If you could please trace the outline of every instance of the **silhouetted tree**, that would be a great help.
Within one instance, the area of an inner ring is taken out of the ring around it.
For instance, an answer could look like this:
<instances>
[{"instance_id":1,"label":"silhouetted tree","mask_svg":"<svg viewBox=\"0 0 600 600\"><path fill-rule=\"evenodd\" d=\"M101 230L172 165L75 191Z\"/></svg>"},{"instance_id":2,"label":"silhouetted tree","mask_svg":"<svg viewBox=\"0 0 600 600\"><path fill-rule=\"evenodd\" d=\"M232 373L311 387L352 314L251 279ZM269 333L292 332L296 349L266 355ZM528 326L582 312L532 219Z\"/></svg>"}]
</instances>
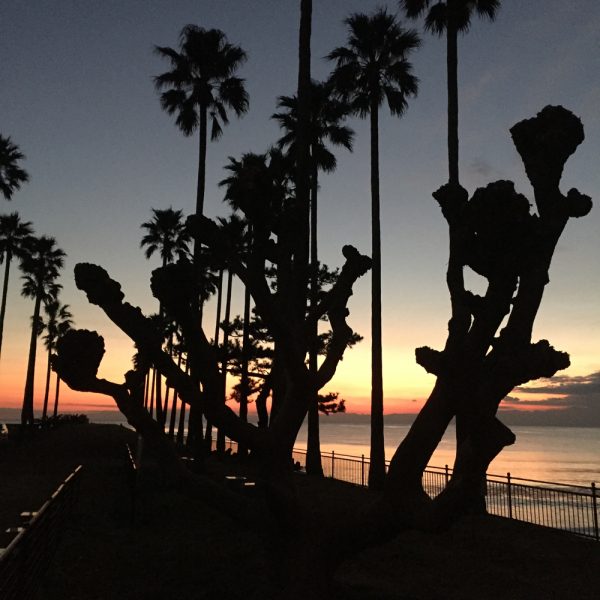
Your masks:
<instances>
[{"instance_id":1,"label":"silhouetted tree","mask_svg":"<svg viewBox=\"0 0 600 600\"><path fill-rule=\"evenodd\" d=\"M6 137L0 134L0 192L5 200L11 200L14 192L20 189L21 185L29 180L29 175L18 163L25 157L20 151L18 147L12 141L10 137Z\"/></svg>"},{"instance_id":2,"label":"silhouetted tree","mask_svg":"<svg viewBox=\"0 0 600 600\"><path fill-rule=\"evenodd\" d=\"M174 210L172 207L168 209L152 209L152 220L142 223L141 228L146 231L139 245L145 250L145 255L148 260L156 253L161 257L163 266L172 262L177 258L181 259L189 256L189 245L191 238L185 227L184 217L181 210Z\"/></svg>"},{"instance_id":3,"label":"silhouetted tree","mask_svg":"<svg viewBox=\"0 0 600 600\"><path fill-rule=\"evenodd\" d=\"M2 347L4 319L5 320L8 285L11 261L13 257L21 258L24 257L27 251L27 245L31 238L33 230L30 222L22 222L18 213L15 212L7 215L0 215L0 263L5 262L5 268L1 303L0 308L0 355Z\"/></svg>"},{"instance_id":4,"label":"silhouetted tree","mask_svg":"<svg viewBox=\"0 0 600 600\"><path fill-rule=\"evenodd\" d=\"M228 351L229 343L229 338L231 331L231 312L234 270L228 268L227 282L225 296L224 319L220 326L224 333L221 351L218 355L220 359L221 367L222 382L221 397L224 404L226 402L227 394L227 380L229 365L229 355ZM236 248L236 253L243 256L247 251L249 238L248 225L247 221L234 212L226 219L219 218L218 221L221 229L221 233L231 246ZM225 450L225 433L219 429L217 441L217 451L222 452ZM230 167L233 167L235 160L230 158ZM226 185L223 181L220 185ZM235 175L233 180L236 180Z\"/></svg>"},{"instance_id":5,"label":"silhouetted tree","mask_svg":"<svg viewBox=\"0 0 600 600\"><path fill-rule=\"evenodd\" d=\"M475 12L479 16L494 20L500 4L500 0L448 0L444 1L420 0L400 0L399 4L409 18L415 19L419 17L429 9L425 18L425 29L439 36L445 32L447 41L447 85L448 107L448 147L449 169L449 182L453 184L459 184L459 148L458 125L458 82L457 69L458 61L457 34L467 32L470 27L472 16Z\"/></svg>"},{"instance_id":6,"label":"silhouetted tree","mask_svg":"<svg viewBox=\"0 0 600 600\"><path fill-rule=\"evenodd\" d=\"M145 248L145 256L149 260L154 253L158 253L164 266L172 262L176 259L186 259L189 255L189 245L191 238L185 227L182 210L167 209L152 209L153 216L151 221L144 222L141 226L146 232L140 243L140 247ZM166 418L167 406L162 411L162 379L158 372L153 378L156 388L157 410L162 419ZM169 401L167 395L165 402Z\"/></svg>"},{"instance_id":7,"label":"silhouetted tree","mask_svg":"<svg viewBox=\"0 0 600 600\"><path fill-rule=\"evenodd\" d=\"M310 95L311 101L309 131L311 179L310 191L310 307L317 305L319 285L318 278L319 263L318 258L318 171L332 172L336 167L336 156L327 148L326 142L352 150L353 131L342 123L349 113L349 106L333 96L331 84L312 81ZM285 110L273 115L285 132L284 136L278 141L278 147L287 149L290 156L294 156L298 132L297 97L281 96L278 100L278 108ZM323 475L320 452L318 410L318 400L316 396L311 403L308 414L308 430L306 471L310 474ZM309 368L313 374L318 371L316 342L318 335L318 328L313 334L313 342L309 351Z\"/></svg>"},{"instance_id":8,"label":"silhouetted tree","mask_svg":"<svg viewBox=\"0 0 600 600\"><path fill-rule=\"evenodd\" d=\"M433 391L391 461L387 491L391 498L424 498L421 481L422 472L451 419L456 416L461 429L451 485L436 500L435 522L443 522L469 510L482 509L481 483L490 462L505 446L513 443L516 437L496 416L499 404L516 386L541 377L549 377L569 366L569 354L554 349L547 340L532 342L532 330L545 287L549 281L548 273L555 247L569 218L585 216L591 208L591 199L572 188L565 196L558 188L564 164L584 138L581 121L564 108L548 106L535 117L516 124L510 131L534 191L537 215L531 213L528 199L515 191L513 182L498 181L476 190L470 199L463 187L447 184L434 193L449 227L450 243L447 278L452 310L447 341L442 352L425 347L416 350L417 362L437 378ZM487 280L487 289L482 297L465 289L464 271L467 266Z\"/></svg>"},{"instance_id":9,"label":"silhouetted tree","mask_svg":"<svg viewBox=\"0 0 600 600\"><path fill-rule=\"evenodd\" d=\"M234 210L247 212L258 227L264 229L273 218L273 213L263 222L270 209L281 202L281 191L272 169L273 157L278 155L275 150L265 154L245 153L239 161L229 156L229 163L224 167L231 174L218 184L226 188L225 200ZM239 368L240 381L235 388L234 395L239 404L239 413L242 420L247 421L247 407L252 390L248 370L248 363L250 359L250 322L251 300L250 292L246 285L244 289L244 317L242 323L242 338ZM238 221L245 228L238 233L237 241L232 238L232 243L237 244L239 254L249 252L254 238L252 227L248 220ZM246 454L246 447L242 444L238 449L238 453L242 455ZM227 340L229 332L225 332L224 351L226 357L227 349ZM227 370L225 358L223 371L225 378ZM229 280L228 291L231 283Z\"/></svg>"},{"instance_id":10,"label":"silhouetted tree","mask_svg":"<svg viewBox=\"0 0 600 600\"><path fill-rule=\"evenodd\" d=\"M44 304L44 311L47 318L44 324L44 328L46 332L43 338L48 353L46 379L43 406L42 418L46 419L47 415L51 373L51 358L56 346L57 339L72 327L73 323L69 305L64 305L56 298ZM55 409L57 405L57 401L55 399Z\"/></svg>"},{"instance_id":11,"label":"silhouetted tree","mask_svg":"<svg viewBox=\"0 0 600 600\"><path fill-rule=\"evenodd\" d=\"M40 333L40 313L42 303L47 303L55 299L62 286L56 283L66 255L63 250L56 247L56 241L53 237L43 236L31 239L28 245L28 253L22 257L20 266L23 276L22 296L34 299L34 309L32 319L32 326L21 420L23 425L29 425L34 422L33 404L34 384L37 338Z\"/></svg>"},{"instance_id":12,"label":"silhouetted tree","mask_svg":"<svg viewBox=\"0 0 600 600\"><path fill-rule=\"evenodd\" d=\"M246 53L238 46L230 44L222 31L215 29L207 29L194 25L186 25L180 32L180 52L169 47L155 46L156 53L170 61L172 69L154 78L156 90L164 90L160 97L161 106L170 115L177 114L176 123L186 137L199 130L199 156L195 215L202 216L204 208L205 178L207 142L207 129L209 117L211 122L211 140L217 140L222 134L222 126L228 124L227 108L233 110L238 117L248 110L248 96L244 87L244 80L235 76L236 71L246 61ZM200 251L195 243L194 256L195 260Z\"/></svg>"},{"instance_id":13,"label":"silhouetted tree","mask_svg":"<svg viewBox=\"0 0 600 600\"><path fill-rule=\"evenodd\" d=\"M385 458L383 424L382 336L381 315L381 249L379 171L379 109L385 102L393 115L402 116L407 107L407 98L416 95L418 80L412 73L412 67L408 60L409 54L421 44L415 31L402 29L393 15L381 8L371 15L360 13L353 14L345 20L348 30L347 45L334 50L326 57L337 64L330 78L334 87L344 100L348 102L353 113L362 118L369 117L371 141L372 256L373 261L372 278L372 380L371 403L371 460L369 474L369 487L378 489L382 488L385 475Z\"/></svg>"},{"instance_id":14,"label":"silhouetted tree","mask_svg":"<svg viewBox=\"0 0 600 600\"><path fill-rule=\"evenodd\" d=\"M221 257L250 290L257 311L278 346L280 365L287 379L286 394L268 428L258 428L242 421L220 398L222 378L214 348L198 325L193 303L197 295L193 267L182 262L154 270L151 285L153 293L182 328L189 360L202 378L202 395L195 378L177 367L141 310L125 302L119 284L97 265L78 264L75 269L76 286L139 346L170 380L188 405L200 405L215 425L233 439L254 449L265 484L256 493L263 494L276 540L277 565L286 598L326 598L324 584L345 558L370 544L384 542L406 529L432 530L445 526L469 509L488 464L515 436L495 417L499 403L515 386L540 377L549 377L569 364L568 354L556 351L546 340L531 343L534 320L543 295L554 250L569 218L585 216L591 208L591 199L574 189L563 195L559 187L564 164L584 138L581 122L562 107L547 107L534 118L517 124L510 130L534 191L537 215L532 215L528 201L514 190L512 182L500 181L475 191L472 197L460 186L447 184L434 193L451 232L447 277L452 313L444 350L417 349L417 361L437 377L433 392L394 456L383 493L341 530L320 519L318 535L311 537L295 494L291 458L295 437L305 417L312 393L330 381L353 334L347 323L349 298L357 279L368 271L371 261L349 245L343 248L345 262L334 284L306 314L306 302L288 297L304 268L303 231L287 227L262 231L249 212L244 213L253 226L254 240L249 252L240 257L213 220L191 216L187 223L196 238ZM54 368L73 389L109 395L190 497L246 523L256 518L257 502L250 501L200 473L192 473L177 457L173 444L139 402L139 388L144 373L128 371L125 385L96 377L105 347L97 332L72 330L59 340ZM458 450L452 483L433 500L422 491L422 472L453 415L461 415L467 431ZM323 313L328 315L332 335L315 379L306 368L307 336ZM301 81L305 81L310 27L310 1L301 0ZM483 297L465 290L463 271L467 266L486 278L489 285ZM273 291L263 266L268 261L277 267L277 291ZM295 224L302 222L303 206L298 200L290 212ZM293 268L288 260L290 247L300 264ZM300 111L300 130L305 122L306 112ZM298 182L306 171L298 169Z\"/></svg>"}]
</instances>

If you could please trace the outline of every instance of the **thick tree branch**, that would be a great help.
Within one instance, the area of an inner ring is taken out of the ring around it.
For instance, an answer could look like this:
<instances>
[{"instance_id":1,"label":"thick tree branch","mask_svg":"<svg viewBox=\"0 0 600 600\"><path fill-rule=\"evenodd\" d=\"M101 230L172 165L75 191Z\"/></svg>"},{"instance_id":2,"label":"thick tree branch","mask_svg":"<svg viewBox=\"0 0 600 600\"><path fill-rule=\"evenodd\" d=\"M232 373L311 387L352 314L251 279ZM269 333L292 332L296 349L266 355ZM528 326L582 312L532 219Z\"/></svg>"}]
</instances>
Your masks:
<instances>
[{"instance_id":1,"label":"thick tree branch","mask_svg":"<svg viewBox=\"0 0 600 600\"><path fill-rule=\"evenodd\" d=\"M301 336L294 326L294 320L286 317L286 313L275 301L275 297L271 292L263 273L259 273L245 266L237 252L222 234L217 224L207 217L193 215L187 218L187 227L191 233L228 263L230 268L242 281L249 288L257 310L281 351L287 355L290 364L296 363L305 353L299 343Z\"/></svg>"},{"instance_id":2,"label":"thick tree branch","mask_svg":"<svg viewBox=\"0 0 600 600\"><path fill-rule=\"evenodd\" d=\"M357 279L366 273L371 268L371 258L360 254L353 246L344 246L343 251L346 261L340 273L336 282L312 313L308 316L305 327L308 331L312 331L320 317L319 312L323 310L327 311L332 330L332 335L325 358L317 373L315 381L315 390L321 389L333 377L347 347L353 336L353 330L347 325L346 320L348 313L347 304L352 293L353 286Z\"/></svg>"},{"instance_id":3,"label":"thick tree branch","mask_svg":"<svg viewBox=\"0 0 600 600\"><path fill-rule=\"evenodd\" d=\"M188 404L201 403L201 408L226 435L238 441L243 441L252 448L264 443L263 436L256 427L240 421L230 408L216 400L216 396L208 395L202 399L192 379L181 370L166 352L162 350L162 338L139 308L123 302L123 295L119 284L110 278L105 270L95 265L81 263L75 266L75 278L77 287L85 292L90 302L99 306L116 325L133 340L136 344L149 358L156 367L167 379L169 386L177 389L181 400ZM207 385L213 389L215 376L214 368L204 374ZM206 348L200 363L210 367Z\"/></svg>"}]
</instances>

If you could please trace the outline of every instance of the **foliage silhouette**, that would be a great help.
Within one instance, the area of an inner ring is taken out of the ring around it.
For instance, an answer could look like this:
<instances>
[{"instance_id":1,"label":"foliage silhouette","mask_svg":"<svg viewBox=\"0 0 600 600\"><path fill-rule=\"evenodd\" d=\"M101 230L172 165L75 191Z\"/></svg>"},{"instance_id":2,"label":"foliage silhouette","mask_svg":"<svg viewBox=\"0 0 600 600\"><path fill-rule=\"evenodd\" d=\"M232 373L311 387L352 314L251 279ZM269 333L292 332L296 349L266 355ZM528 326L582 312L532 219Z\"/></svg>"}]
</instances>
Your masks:
<instances>
[{"instance_id":1,"label":"foliage silhouette","mask_svg":"<svg viewBox=\"0 0 600 600\"><path fill-rule=\"evenodd\" d=\"M0 355L2 348L4 321L5 317L10 267L13 257L23 258L27 251L28 245L33 234L33 229L31 223L21 221L19 214L15 212L7 215L0 215L0 265L3 261L5 266L1 305L0 306Z\"/></svg>"},{"instance_id":2,"label":"foliage silhouette","mask_svg":"<svg viewBox=\"0 0 600 600\"><path fill-rule=\"evenodd\" d=\"M46 378L42 416L43 420L47 418L51 371L51 357L56 348L56 343L59 337L65 334L73 325L72 314L69 305L63 304L56 298L44 304L44 311L47 318L44 324L44 329L46 332L43 338L48 353ZM55 411L56 413L58 403L55 397Z\"/></svg>"},{"instance_id":3,"label":"foliage silhouette","mask_svg":"<svg viewBox=\"0 0 600 600\"><path fill-rule=\"evenodd\" d=\"M161 106L170 115L177 114L176 123L185 136L189 136L199 130L199 156L195 215L200 216L204 211L205 178L208 118L211 122L211 140L217 140L222 134L222 126L229 123L227 109L231 109L239 117L248 110L248 96L244 87L244 80L235 76L236 70L246 61L246 54L240 47L230 44L222 31L215 29L207 29L189 24L180 31L180 52L169 47L155 46L156 53L170 61L172 69L154 78L156 90L164 90L160 97ZM195 256L201 250L194 248Z\"/></svg>"},{"instance_id":4,"label":"foliage silhouette","mask_svg":"<svg viewBox=\"0 0 600 600\"><path fill-rule=\"evenodd\" d=\"M37 326L40 319L41 305L55 300L62 286L56 283L66 255L64 251L56 247L56 239L45 236L32 238L28 246L28 252L21 259L20 267L23 274L23 283L21 295L34 300L34 309L32 317L32 329L30 343L21 419L22 425L33 425L33 404L34 384L37 338L40 332Z\"/></svg>"},{"instance_id":5,"label":"foliage silhouette","mask_svg":"<svg viewBox=\"0 0 600 600\"><path fill-rule=\"evenodd\" d=\"M154 253L158 253L164 266L177 258L181 259L189 256L189 245L191 238L185 228L184 218L182 210L174 210L172 207L168 209L152 209L152 220L142 223L141 228L146 231L139 245L145 249L145 258L150 259Z\"/></svg>"},{"instance_id":6,"label":"foliage silhouette","mask_svg":"<svg viewBox=\"0 0 600 600\"><path fill-rule=\"evenodd\" d=\"M457 33L465 33L469 30L472 17L474 13L491 21L495 19L500 4L500 0L454 0L438 1L434 3L430 0L400 0L399 4L409 18L414 19L419 17L429 9L425 18L425 29L441 37L445 31L447 42L447 85L448 107L448 138L449 182L453 184L459 184L459 148L458 125L458 85L457 68L458 62Z\"/></svg>"},{"instance_id":7,"label":"foliage silhouette","mask_svg":"<svg viewBox=\"0 0 600 600\"><path fill-rule=\"evenodd\" d=\"M568 354L555 350L547 340L532 341L533 326L543 295L554 250L569 218L585 216L592 208L591 199L573 188L563 195L559 186L564 163L583 140L583 127L578 118L564 108L548 106L535 117L516 124L510 131L534 191L537 215L533 215L510 181L493 182L471 194L452 182L433 192L449 228L450 244L446 278L451 300L451 315L444 349L418 348L416 361L437 378L431 395L393 456L383 492L373 494L373 504L339 529L323 525L314 537L306 526L311 515L296 498L292 456L293 443L308 409L310 397L330 381L354 334L348 324L348 302L357 280L371 268L372 261L349 245L342 250L345 261L331 288L322 294L317 305L306 310L309 157L307 135L299 139L295 190L277 228L258 223L250 201L242 211L253 229L253 243L241 251L215 221L199 215L187 218L188 231L226 265L250 291L257 311L274 340L279 363L288 381L280 408L266 429L244 422L222 402L222 375L218 353L198 324L194 304L197 283L193 266L184 260L153 271L151 290L168 315L180 325L188 353L187 359L202 380L202 394L195 378L179 367L164 348L162 336L140 309L125 302L121 286L99 266L80 262L75 268L75 284L125 333L171 382L187 405L200 407L213 424L233 439L251 448L258 464L259 483L256 498L246 498L185 467L163 429L142 406L143 375L138 368L126 373L124 385L96 377L104 351L103 339L95 332L71 330L60 339L53 367L73 389L108 394L154 452L161 464L194 500L201 501L246 525L255 521L258 502L262 502L273 561L272 571L287 598L327 598L327 584L342 560L372 544L380 544L411 527L431 532L446 527L478 504L481 477L494 457L516 437L496 416L500 401L516 386L540 377L549 377L570 364ZM422 484L423 471L452 417L459 416L462 430L451 482L435 500L426 496ZM307 132L311 0L301 0L299 91L299 131ZM306 367L310 333L325 314L332 330L323 361L314 377ZM464 273L467 268L477 269L487 279L486 293L480 297L465 288ZM275 268L277 284L273 290L265 264Z\"/></svg>"},{"instance_id":8,"label":"foliage silhouette","mask_svg":"<svg viewBox=\"0 0 600 600\"><path fill-rule=\"evenodd\" d=\"M336 167L337 163L335 155L326 147L326 141L335 146L342 146L351 151L354 132L342 123L348 115L349 109L348 105L335 97L331 84L312 81L310 92L310 111L309 132L311 181L310 186L310 289L309 300L310 306L315 306L318 301L319 286L318 277L319 262L318 257L318 171L332 172ZM297 97L281 96L278 100L278 108L284 110L273 115L285 132L278 142L280 149L287 148L289 157L294 157L298 134L298 114ZM308 473L322 475L320 450L318 413L319 399L317 394L311 402L308 415L307 463L306 468ZM309 368L314 375L317 371L317 348L318 326L312 334L312 346L309 351Z\"/></svg>"},{"instance_id":9,"label":"foliage silhouette","mask_svg":"<svg viewBox=\"0 0 600 600\"><path fill-rule=\"evenodd\" d=\"M360 13L353 14L345 20L348 31L347 44L332 51L327 58L336 64L330 80L334 88L349 105L352 112L362 118L369 117L371 142L371 197L372 239L372 356L371 419L371 458L369 474L369 488L382 489L385 475L385 459L383 421L382 335L381 314L381 247L379 169L379 109L385 102L392 114L401 117L407 108L407 98L417 95L418 80L412 73L412 67L408 60L410 53L419 47L421 41L414 30L404 30L396 21L395 17L381 8L371 15Z\"/></svg>"},{"instance_id":10,"label":"foliage silhouette","mask_svg":"<svg viewBox=\"0 0 600 600\"><path fill-rule=\"evenodd\" d=\"M6 137L0 134L0 192L5 200L11 200L14 192L20 189L21 185L29 180L29 175L18 163L25 157L20 151L18 147L12 141L10 137Z\"/></svg>"}]
</instances>

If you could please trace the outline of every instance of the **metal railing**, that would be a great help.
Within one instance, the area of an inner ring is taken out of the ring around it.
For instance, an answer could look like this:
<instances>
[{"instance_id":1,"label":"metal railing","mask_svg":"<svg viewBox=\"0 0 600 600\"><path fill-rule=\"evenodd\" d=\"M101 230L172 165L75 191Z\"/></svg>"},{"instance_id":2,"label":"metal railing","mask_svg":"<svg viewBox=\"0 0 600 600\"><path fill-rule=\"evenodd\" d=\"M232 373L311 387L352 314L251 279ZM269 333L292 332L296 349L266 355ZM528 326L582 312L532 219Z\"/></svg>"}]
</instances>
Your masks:
<instances>
[{"instance_id":1,"label":"metal railing","mask_svg":"<svg viewBox=\"0 0 600 600\"><path fill-rule=\"evenodd\" d=\"M81 464L63 481L49 499L38 511L21 513L22 526L7 529L7 533L17 533L6 548L0 548L0 597L4 600L20 600L33 597L41 585L43 575L50 562L55 551L68 517L71 513L75 499L82 468Z\"/></svg>"},{"instance_id":2,"label":"metal railing","mask_svg":"<svg viewBox=\"0 0 600 600\"><path fill-rule=\"evenodd\" d=\"M600 541L599 519L598 506L599 502L597 485L592 482L589 487L526 479L514 477L509 472L505 475L488 474L486 480L486 501L488 512L491 514L573 533ZM369 460L364 457L340 454L333 452L321 452L324 475L358 485L364 486L368 483ZM423 488L432 497L437 496L447 485L453 472L447 465L443 467L427 466L423 474ZM294 460L305 466L306 450L294 449ZM386 460L386 470L389 464Z\"/></svg>"},{"instance_id":3,"label":"metal railing","mask_svg":"<svg viewBox=\"0 0 600 600\"><path fill-rule=\"evenodd\" d=\"M508 473L504 475L486 474L486 498L487 510L491 514L568 532L600 541L599 508L600 501L597 486L593 481L589 487L518 478ZM340 454L333 451L321 451L321 458L324 476L366 487L369 474L369 459L363 455L359 456ZM428 465L423 474L423 488L431 497L435 497L446 487L452 475L452 470L448 466L438 467ZM294 448L293 459L301 469L306 466L306 450ZM236 443L228 440L228 447L232 450L236 448ZM386 460L386 471L389 464Z\"/></svg>"}]
</instances>

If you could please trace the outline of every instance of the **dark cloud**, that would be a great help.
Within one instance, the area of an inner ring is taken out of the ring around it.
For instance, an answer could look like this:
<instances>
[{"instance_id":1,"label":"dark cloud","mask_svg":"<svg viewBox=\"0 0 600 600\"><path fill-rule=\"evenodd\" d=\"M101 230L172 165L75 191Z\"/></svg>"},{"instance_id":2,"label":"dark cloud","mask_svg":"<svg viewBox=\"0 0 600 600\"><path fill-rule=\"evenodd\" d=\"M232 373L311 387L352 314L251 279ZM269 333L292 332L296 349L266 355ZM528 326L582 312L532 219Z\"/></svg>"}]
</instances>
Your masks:
<instances>
[{"instance_id":1,"label":"dark cloud","mask_svg":"<svg viewBox=\"0 0 600 600\"><path fill-rule=\"evenodd\" d=\"M545 380L537 386L515 388L514 393L521 393L558 396L539 400L524 400L514 396L507 397L502 403L501 408L502 419L514 424L566 425L600 427L600 370L585 376L558 376ZM535 411L519 410L535 407Z\"/></svg>"},{"instance_id":2,"label":"dark cloud","mask_svg":"<svg viewBox=\"0 0 600 600\"><path fill-rule=\"evenodd\" d=\"M502 403L505 404L511 404L520 403L521 401L518 397L508 396L507 396L503 399Z\"/></svg>"},{"instance_id":3,"label":"dark cloud","mask_svg":"<svg viewBox=\"0 0 600 600\"><path fill-rule=\"evenodd\" d=\"M548 383L540 385L515 388L515 392L539 394L595 395L600 394L600 370L585 376L575 376L577 377L563 375L543 380Z\"/></svg>"}]
</instances>

